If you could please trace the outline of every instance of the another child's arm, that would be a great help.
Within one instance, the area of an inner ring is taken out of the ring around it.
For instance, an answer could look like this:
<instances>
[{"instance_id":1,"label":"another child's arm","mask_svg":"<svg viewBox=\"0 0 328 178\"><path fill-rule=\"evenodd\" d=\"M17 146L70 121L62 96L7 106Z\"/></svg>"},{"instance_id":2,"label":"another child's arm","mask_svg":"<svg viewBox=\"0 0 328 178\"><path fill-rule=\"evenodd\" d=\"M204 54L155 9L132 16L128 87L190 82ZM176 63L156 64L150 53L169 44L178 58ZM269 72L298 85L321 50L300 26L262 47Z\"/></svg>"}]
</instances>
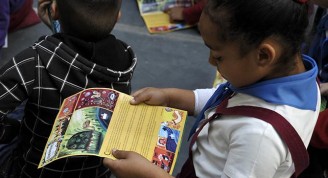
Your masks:
<instances>
[{"instance_id":1,"label":"another child's arm","mask_svg":"<svg viewBox=\"0 0 328 178\"><path fill-rule=\"evenodd\" d=\"M140 155L134 152L128 151L124 151L114 150L112 153L115 158L117 158L117 160L113 160L108 158L105 158L103 162L105 166L109 168L114 174L116 177L121 178L128 178L132 177L137 178L172 178L172 176L171 176L162 169L155 165L150 162L146 159Z\"/></svg>"},{"instance_id":2,"label":"another child's arm","mask_svg":"<svg viewBox=\"0 0 328 178\"><path fill-rule=\"evenodd\" d=\"M167 106L184 110L188 111L189 115L191 115L194 113L195 105L195 96L193 91L191 90L186 90L174 88L162 88L164 89L156 88L143 88L143 89L136 91L132 96L135 98L129 103L134 104L138 104L143 102L150 105L156 105Z\"/></svg>"},{"instance_id":3,"label":"another child's arm","mask_svg":"<svg viewBox=\"0 0 328 178\"><path fill-rule=\"evenodd\" d=\"M198 23L200 17L203 9L205 6L207 2L207 0L200 0L202 1L198 1L194 6L186 8L180 7L175 7L171 8L166 11L169 14L171 22L176 21L183 21L187 23L188 24L193 24L191 25Z\"/></svg>"}]
</instances>

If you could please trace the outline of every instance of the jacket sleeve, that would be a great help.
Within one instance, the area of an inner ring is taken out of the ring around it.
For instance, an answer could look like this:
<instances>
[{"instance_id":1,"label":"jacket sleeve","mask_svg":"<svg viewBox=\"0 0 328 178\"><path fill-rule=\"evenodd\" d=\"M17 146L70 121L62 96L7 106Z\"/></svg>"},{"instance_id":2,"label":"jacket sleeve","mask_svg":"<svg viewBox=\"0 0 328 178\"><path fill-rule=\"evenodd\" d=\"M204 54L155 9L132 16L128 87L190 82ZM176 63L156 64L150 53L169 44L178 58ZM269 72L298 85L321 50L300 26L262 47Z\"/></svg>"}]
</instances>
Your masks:
<instances>
[{"instance_id":1,"label":"jacket sleeve","mask_svg":"<svg viewBox=\"0 0 328 178\"><path fill-rule=\"evenodd\" d=\"M194 6L187 8L186 7L183 11L183 15L185 22L192 25L198 23L200 17L203 9L205 6L207 2L207 0L199 0Z\"/></svg>"},{"instance_id":2,"label":"jacket sleeve","mask_svg":"<svg viewBox=\"0 0 328 178\"><path fill-rule=\"evenodd\" d=\"M14 137L18 135L20 124L20 122L14 119L10 119L6 116L29 97L27 96L32 90L34 83L35 75L34 71L36 64L35 66L36 53L32 48L28 48L11 59L10 61L0 68L0 144L10 142Z\"/></svg>"}]
</instances>

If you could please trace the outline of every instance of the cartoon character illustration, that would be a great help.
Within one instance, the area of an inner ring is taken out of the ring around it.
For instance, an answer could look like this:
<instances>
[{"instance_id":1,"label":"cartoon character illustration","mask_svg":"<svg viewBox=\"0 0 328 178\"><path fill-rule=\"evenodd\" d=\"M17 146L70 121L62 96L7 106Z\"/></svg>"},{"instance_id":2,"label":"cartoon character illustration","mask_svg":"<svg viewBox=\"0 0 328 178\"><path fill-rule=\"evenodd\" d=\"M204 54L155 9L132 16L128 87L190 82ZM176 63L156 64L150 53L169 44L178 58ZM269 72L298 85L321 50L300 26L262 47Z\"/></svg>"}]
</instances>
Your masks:
<instances>
[{"instance_id":1,"label":"cartoon character illustration","mask_svg":"<svg viewBox=\"0 0 328 178\"><path fill-rule=\"evenodd\" d=\"M89 99L87 98L82 98L80 103L80 107L79 105L78 108L85 107L89 105Z\"/></svg>"},{"instance_id":2,"label":"cartoon character illustration","mask_svg":"<svg viewBox=\"0 0 328 178\"><path fill-rule=\"evenodd\" d=\"M173 120L168 122L168 126L174 128L178 129L180 128L180 124L179 123L181 122L182 118L182 112L180 111L174 111L173 114L174 119Z\"/></svg>"},{"instance_id":3,"label":"cartoon character illustration","mask_svg":"<svg viewBox=\"0 0 328 178\"><path fill-rule=\"evenodd\" d=\"M167 172L170 172L171 167L175 156L175 154L159 147L156 147L154 151L154 153L152 159L152 163L157 166L162 168L163 169Z\"/></svg>"},{"instance_id":4,"label":"cartoon character illustration","mask_svg":"<svg viewBox=\"0 0 328 178\"><path fill-rule=\"evenodd\" d=\"M91 125L91 121L89 120L88 120L84 121L84 123L82 124L82 128L85 129L91 130L95 130L95 127Z\"/></svg>"},{"instance_id":5,"label":"cartoon character illustration","mask_svg":"<svg viewBox=\"0 0 328 178\"><path fill-rule=\"evenodd\" d=\"M163 126L167 126L175 129L179 129L181 127L180 123L181 123L183 117L183 113L182 111L174 110L174 111L170 108L165 108L165 111L170 112L172 112L172 118L173 116L172 120L169 120L162 123Z\"/></svg>"},{"instance_id":6,"label":"cartoon character illustration","mask_svg":"<svg viewBox=\"0 0 328 178\"><path fill-rule=\"evenodd\" d=\"M56 125L55 135L56 137L60 136L59 137L63 135L65 135L65 133L66 131L71 118L70 116L66 116L66 117L59 119L58 124L59 125Z\"/></svg>"},{"instance_id":7,"label":"cartoon character illustration","mask_svg":"<svg viewBox=\"0 0 328 178\"><path fill-rule=\"evenodd\" d=\"M159 154L158 157L159 160L163 160L168 161L170 160L168 156L163 154Z\"/></svg>"},{"instance_id":8,"label":"cartoon character illustration","mask_svg":"<svg viewBox=\"0 0 328 178\"><path fill-rule=\"evenodd\" d=\"M113 110L115 107L119 94L117 92L111 91L110 91L107 96L107 99L105 103L105 107L109 109L109 110Z\"/></svg>"},{"instance_id":9,"label":"cartoon character illustration","mask_svg":"<svg viewBox=\"0 0 328 178\"><path fill-rule=\"evenodd\" d=\"M161 164L160 163L160 167L166 171L169 171L170 160L168 156L163 154L159 154L158 157L159 160Z\"/></svg>"},{"instance_id":10,"label":"cartoon character illustration","mask_svg":"<svg viewBox=\"0 0 328 178\"><path fill-rule=\"evenodd\" d=\"M166 138L162 137L159 137L158 140L157 145L163 147L167 146L166 145Z\"/></svg>"},{"instance_id":11,"label":"cartoon character illustration","mask_svg":"<svg viewBox=\"0 0 328 178\"><path fill-rule=\"evenodd\" d=\"M175 130L168 127L164 127L166 126L162 127L162 130L167 133L166 142L166 146L165 144L166 150L173 152L175 152L177 147L179 132Z\"/></svg>"},{"instance_id":12,"label":"cartoon character illustration","mask_svg":"<svg viewBox=\"0 0 328 178\"><path fill-rule=\"evenodd\" d=\"M58 152L60 144L61 141L59 140L57 141L55 141L48 144L47 147L44 159L44 162L47 162L53 159L54 159Z\"/></svg>"},{"instance_id":13,"label":"cartoon character illustration","mask_svg":"<svg viewBox=\"0 0 328 178\"><path fill-rule=\"evenodd\" d=\"M101 97L101 93L98 91L95 90L91 93L93 94L89 97L91 98L93 103L100 105L104 104L103 103L103 98Z\"/></svg>"},{"instance_id":14,"label":"cartoon character illustration","mask_svg":"<svg viewBox=\"0 0 328 178\"><path fill-rule=\"evenodd\" d=\"M63 110L63 112L65 115L69 113L69 108L67 107L66 106Z\"/></svg>"}]
</instances>

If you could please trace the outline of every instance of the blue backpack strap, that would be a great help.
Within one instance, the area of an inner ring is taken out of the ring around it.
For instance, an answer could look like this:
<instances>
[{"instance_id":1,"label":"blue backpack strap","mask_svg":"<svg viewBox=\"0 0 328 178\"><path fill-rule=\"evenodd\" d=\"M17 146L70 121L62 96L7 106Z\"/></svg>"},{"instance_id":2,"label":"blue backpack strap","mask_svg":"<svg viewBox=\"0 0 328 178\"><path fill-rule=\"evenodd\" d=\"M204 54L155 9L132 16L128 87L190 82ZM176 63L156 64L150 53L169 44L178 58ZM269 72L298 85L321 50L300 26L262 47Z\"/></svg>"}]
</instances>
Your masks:
<instances>
[{"instance_id":1,"label":"blue backpack strap","mask_svg":"<svg viewBox=\"0 0 328 178\"><path fill-rule=\"evenodd\" d=\"M198 135L206 124L212 120L217 119L218 119L220 115L219 113L216 113L211 116L211 117L207 119L203 119L198 121L196 127L199 124L198 130L195 126L194 130L196 131L191 131L192 135L190 143L189 152L189 156L187 160L185 162L181 169L181 172L175 177L178 178L197 178L194 167L192 157L192 153L191 149L196 140L198 136ZM219 107L222 105L226 105L227 101L230 97L232 95L232 91L228 89L227 92L221 96L220 97L219 101L214 104L219 103ZM203 109L202 114L203 115L205 111L208 107L205 107L205 109ZM214 95L213 99L215 97L215 93ZM213 102L209 102L207 103L211 103Z\"/></svg>"},{"instance_id":2,"label":"blue backpack strap","mask_svg":"<svg viewBox=\"0 0 328 178\"><path fill-rule=\"evenodd\" d=\"M217 108L216 113L224 115L239 115L257 118L262 120L271 124L278 133L282 139L287 145L291 154L295 167L295 172L292 177L296 177L300 175L301 172L308 167L309 163L309 157L305 146L302 140L296 131L290 123L282 116L276 112L265 108L250 106L238 106L227 108L225 106L221 105Z\"/></svg>"}]
</instances>

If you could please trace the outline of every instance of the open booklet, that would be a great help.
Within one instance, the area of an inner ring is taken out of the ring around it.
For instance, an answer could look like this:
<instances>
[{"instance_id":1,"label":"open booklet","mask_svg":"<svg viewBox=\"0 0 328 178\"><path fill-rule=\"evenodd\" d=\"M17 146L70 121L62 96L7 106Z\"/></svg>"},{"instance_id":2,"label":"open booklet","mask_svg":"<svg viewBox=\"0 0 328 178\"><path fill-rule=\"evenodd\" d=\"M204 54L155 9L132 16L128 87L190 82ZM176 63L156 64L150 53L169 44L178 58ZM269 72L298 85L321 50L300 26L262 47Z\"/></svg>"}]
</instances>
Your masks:
<instances>
[{"instance_id":1,"label":"open booklet","mask_svg":"<svg viewBox=\"0 0 328 178\"><path fill-rule=\"evenodd\" d=\"M165 13L166 10L170 8L178 6L179 7L189 7L193 5L193 0L137 0L138 5L140 13L146 25L149 32L152 33L158 33L169 32L173 31L188 28L192 26L182 23L171 23L168 14Z\"/></svg>"},{"instance_id":2,"label":"open booklet","mask_svg":"<svg viewBox=\"0 0 328 178\"><path fill-rule=\"evenodd\" d=\"M155 164L172 174L181 143L181 140L186 120L187 112L182 110L160 106L150 106L145 104L133 105L128 104L132 97L112 89L104 88L91 88L82 91L65 99L63 102L55 121L41 160L39 164L40 168L60 158L77 155L91 155L112 158L111 151L113 148L130 151L134 151L142 155Z\"/></svg>"}]
</instances>

